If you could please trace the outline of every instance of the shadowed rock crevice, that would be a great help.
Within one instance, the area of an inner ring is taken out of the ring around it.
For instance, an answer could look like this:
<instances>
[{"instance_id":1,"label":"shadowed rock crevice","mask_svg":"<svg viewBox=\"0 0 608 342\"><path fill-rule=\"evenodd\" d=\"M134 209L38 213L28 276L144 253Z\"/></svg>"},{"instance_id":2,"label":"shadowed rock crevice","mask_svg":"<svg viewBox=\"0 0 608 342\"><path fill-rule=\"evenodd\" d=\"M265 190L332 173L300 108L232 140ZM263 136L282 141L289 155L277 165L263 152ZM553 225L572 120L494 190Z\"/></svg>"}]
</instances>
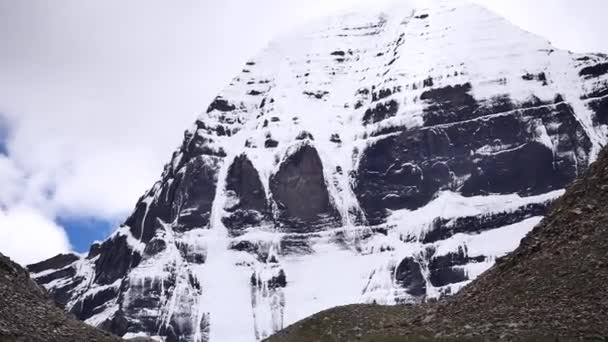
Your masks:
<instances>
[{"instance_id":1,"label":"shadowed rock crevice","mask_svg":"<svg viewBox=\"0 0 608 342\"><path fill-rule=\"evenodd\" d=\"M175 199L173 203L176 212L180 212L177 221L180 227L178 230L185 231L195 228L203 228L208 226L210 217L211 210L216 191L217 179L220 159L216 157L204 156L199 156L192 159L185 167L182 178L175 191Z\"/></svg>"},{"instance_id":2,"label":"shadowed rock crevice","mask_svg":"<svg viewBox=\"0 0 608 342\"><path fill-rule=\"evenodd\" d=\"M229 167L226 182L226 196L229 198L224 209L228 212L228 215L222 218L222 222L233 234L239 230L243 230L249 227L257 226L271 219L265 191L257 171L250 160L244 154L236 157L233 162Z\"/></svg>"},{"instance_id":3,"label":"shadowed rock crevice","mask_svg":"<svg viewBox=\"0 0 608 342\"><path fill-rule=\"evenodd\" d=\"M460 85L448 86L425 91L421 94L420 99L427 103L425 110L424 122L426 126L430 126L438 124L442 124L471 119L479 106L470 93L472 88L470 83Z\"/></svg>"},{"instance_id":4,"label":"shadowed rock crevice","mask_svg":"<svg viewBox=\"0 0 608 342\"><path fill-rule=\"evenodd\" d=\"M395 270L395 279L398 285L404 288L409 295L418 298L423 298L426 294L426 283L420 264L414 260L414 258L409 257L402 260Z\"/></svg>"},{"instance_id":5,"label":"shadowed rock crevice","mask_svg":"<svg viewBox=\"0 0 608 342\"><path fill-rule=\"evenodd\" d=\"M322 224L325 229L340 223L340 218L330 200L323 173L323 166L315 147L305 144L283 161L277 173L270 178L270 188L275 202L278 208L278 221L286 231L303 232L318 230L313 226Z\"/></svg>"},{"instance_id":6,"label":"shadowed rock crevice","mask_svg":"<svg viewBox=\"0 0 608 342\"><path fill-rule=\"evenodd\" d=\"M459 233L474 234L493 229L513 224L535 216L545 216L552 201L541 203L532 203L518 208L512 211L508 211L481 215L461 217L454 219L437 218L432 222L431 227L420 236L415 236L407 237L411 240L420 240L424 243L435 243L449 238Z\"/></svg>"},{"instance_id":7,"label":"shadowed rock crevice","mask_svg":"<svg viewBox=\"0 0 608 342\"><path fill-rule=\"evenodd\" d=\"M114 238L105 241L101 247L102 251L100 256L95 263L95 282L106 285L111 284L115 281L124 277L130 268L137 266L141 260L141 256L138 252L133 250L133 247L128 244L126 235L115 235Z\"/></svg>"},{"instance_id":8,"label":"shadowed rock crevice","mask_svg":"<svg viewBox=\"0 0 608 342\"><path fill-rule=\"evenodd\" d=\"M27 266L28 271L34 273L38 273L45 270L50 269L61 269L65 267L78 260L80 258L74 254L69 253L67 254L59 254L49 259L33 264Z\"/></svg>"}]
</instances>

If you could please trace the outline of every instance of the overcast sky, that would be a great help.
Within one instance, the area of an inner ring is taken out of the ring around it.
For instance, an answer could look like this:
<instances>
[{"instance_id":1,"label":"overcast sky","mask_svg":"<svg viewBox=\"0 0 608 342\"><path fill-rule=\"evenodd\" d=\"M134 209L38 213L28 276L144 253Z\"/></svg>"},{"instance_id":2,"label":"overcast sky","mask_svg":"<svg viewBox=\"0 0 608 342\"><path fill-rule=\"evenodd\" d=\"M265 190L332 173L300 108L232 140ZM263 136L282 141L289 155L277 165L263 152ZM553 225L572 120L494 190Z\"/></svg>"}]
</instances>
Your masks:
<instances>
[{"instance_id":1,"label":"overcast sky","mask_svg":"<svg viewBox=\"0 0 608 342\"><path fill-rule=\"evenodd\" d=\"M175 147L180 143L184 131L249 58L266 45L270 39L310 20L352 7L377 7L389 1L365 0L227 0L218 1L170 0L0 0L0 251L23 263L33 262L66 250L84 251L92 240L104 238L132 209L138 197L156 180ZM557 47L580 52L597 51L608 52L608 40L604 36L608 0L475 0L522 27L550 39Z\"/></svg>"}]
</instances>

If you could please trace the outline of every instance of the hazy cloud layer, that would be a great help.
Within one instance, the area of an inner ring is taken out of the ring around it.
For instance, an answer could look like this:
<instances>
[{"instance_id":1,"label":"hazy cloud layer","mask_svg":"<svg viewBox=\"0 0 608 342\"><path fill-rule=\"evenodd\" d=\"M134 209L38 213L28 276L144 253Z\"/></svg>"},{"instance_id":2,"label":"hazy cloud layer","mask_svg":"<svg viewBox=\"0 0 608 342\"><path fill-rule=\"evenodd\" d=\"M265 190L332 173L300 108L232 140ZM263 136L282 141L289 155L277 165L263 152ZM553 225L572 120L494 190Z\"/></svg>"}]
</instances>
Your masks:
<instances>
[{"instance_id":1,"label":"hazy cloud layer","mask_svg":"<svg viewBox=\"0 0 608 342\"><path fill-rule=\"evenodd\" d=\"M314 18L351 6L381 6L388 1L340 0L260 0L256 1L240 0L214 1L186 0L177 2L154 0L123 1L41 0L0 0L0 112L4 120L0 120L0 136L0 242L0 251L15 257L22 262L45 257L70 248L62 228L54 222L57 217L94 217L114 221L125 216L133 207L138 197L156 180L174 148L180 143L183 132L244 63L273 37ZM607 5L603 0L571 1L475 0L505 15L522 27L548 37L560 47L579 51L608 50L608 41L601 37ZM32 242L32 236L40 236L42 242Z\"/></svg>"},{"instance_id":2,"label":"hazy cloud layer","mask_svg":"<svg viewBox=\"0 0 608 342\"><path fill-rule=\"evenodd\" d=\"M48 257L52 256L70 249L68 238L63 229L50 220L38 211L24 206L16 206L4 211L0 211L0 227L1 231L0 246L0 251L4 254L8 255L16 261L24 265L36 262Z\"/></svg>"}]
</instances>

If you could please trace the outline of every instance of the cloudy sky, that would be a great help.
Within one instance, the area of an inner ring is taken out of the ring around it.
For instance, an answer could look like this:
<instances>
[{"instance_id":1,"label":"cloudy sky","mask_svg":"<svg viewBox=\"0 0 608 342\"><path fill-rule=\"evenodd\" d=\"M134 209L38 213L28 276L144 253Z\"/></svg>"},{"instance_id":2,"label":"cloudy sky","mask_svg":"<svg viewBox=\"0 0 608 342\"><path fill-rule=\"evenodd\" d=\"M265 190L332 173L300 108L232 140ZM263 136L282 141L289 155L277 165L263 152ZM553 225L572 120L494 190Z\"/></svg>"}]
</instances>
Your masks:
<instances>
[{"instance_id":1,"label":"cloudy sky","mask_svg":"<svg viewBox=\"0 0 608 342\"><path fill-rule=\"evenodd\" d=\"M164 1L158 0L0 0L0 177L0 251L23 263L33 262L67 250L86 251L93 240L105 238L131 211L138 197L156 180L174 148L180 143L183 132L248 58L266 45L270 39L310 20L349 8L378 6L391 1L363 0L225 0L219 1L197 0ZM475 0L524 28L548 38L558 47L578 52L599 51L608 52L608 40L603 37L608 2L604 0Z\"/></svg>"}]
</instances>

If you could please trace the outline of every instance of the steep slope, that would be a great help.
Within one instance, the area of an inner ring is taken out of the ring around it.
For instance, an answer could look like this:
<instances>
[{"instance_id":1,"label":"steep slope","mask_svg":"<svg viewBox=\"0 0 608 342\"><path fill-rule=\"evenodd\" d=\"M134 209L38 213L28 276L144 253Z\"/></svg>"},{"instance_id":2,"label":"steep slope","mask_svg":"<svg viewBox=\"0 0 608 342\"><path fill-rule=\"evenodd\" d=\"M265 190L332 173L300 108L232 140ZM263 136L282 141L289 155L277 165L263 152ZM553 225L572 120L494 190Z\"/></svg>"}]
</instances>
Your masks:
<instances>
[{"instance_id":1,"label":"steep slope","mask_svg":"<svg viewBox=\"0 0 608 342\"><path fill-rule=\"evenodd\" d=\"M48 342L52 341L63 342L93 341L102 342L111 342L120 341L120 339L100 330L91 327L73 318L67 316L65 312L54 304L44 289L31 280L27 271L0 253L0 341L23 342Z\"/></svg>"},{"instance_id":2,"label":"steep slope","mask_svg":"<svg viewBox=\"0 0 608 342\"><path fill-rule=\"evenodd\" d=\"M556 50L546 41L521 30L481 8L463 1L437 1L424 8L399 6L382 13L360 13L322 20L274 42L242 70L189 129L158 182L140 198L132 215L109 239L93 246L87 257L64 256L29 268L36 280L50 290L71 312L88 323L127 337L149 335L172 341L243 341L260 339L301 318L330 307L352 303L411 303L454 293L519 244L520 239L542 219L550 203L563 193L563 188L585 170L606 142L608 106L608 58L603 55L578 55Z\"/></svg>"},{"instance_id":3,"label":"steep slope","mask_svg":"<svg viewBox=\"0 0 608 342\"><path fill-rule=\"evenodd\" d=\"M272 337L267 341L351 341L357 338L362 341L385 340L419 340L422 336L463 339L506 340L532 339L554 341L556 337L563 340L592 340L605 341L608 334L608 299L605 294L608 290L608 150L604 150L584 176L573 183L562 198L555 203L549 215L523 239L520 246L456 295L435 304L426 304L419 307L389 307L355 305L332 309L297 323Z\"/></svg>"}]
</instances>

